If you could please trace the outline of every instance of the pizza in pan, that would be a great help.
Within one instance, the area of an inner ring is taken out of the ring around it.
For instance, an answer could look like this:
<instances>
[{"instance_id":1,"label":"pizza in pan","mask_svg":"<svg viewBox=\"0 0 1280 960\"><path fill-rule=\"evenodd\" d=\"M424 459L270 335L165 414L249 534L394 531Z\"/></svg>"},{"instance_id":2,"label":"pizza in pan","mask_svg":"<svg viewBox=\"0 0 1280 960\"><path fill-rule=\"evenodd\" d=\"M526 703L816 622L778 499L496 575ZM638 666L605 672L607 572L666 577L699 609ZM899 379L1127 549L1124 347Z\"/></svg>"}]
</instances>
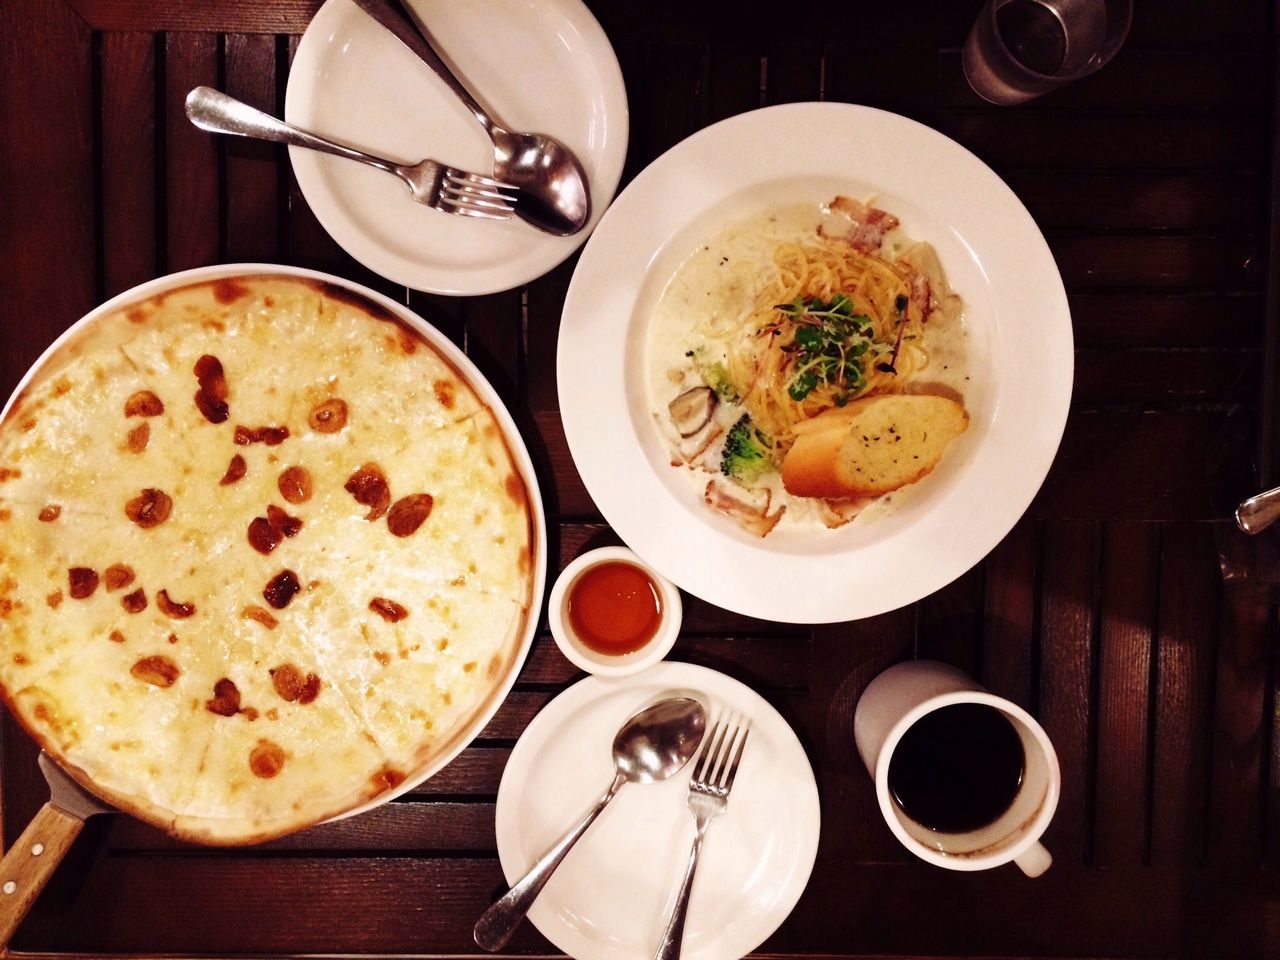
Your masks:
<instances>
[{"instance_id":1,"label":"pizza in pan","mask_svg":"<svg viewBox=\"0 0 1280 960\"><path fill-rule=\"evenodd\" d=\"M0 425L0 683L9 706L36 740L86 786L136 816L198 843L245 843L266 840L352 809L405 781L455 745L516 669L533 594L532 511L526 487L496 418L462 376L426 340L378 306L342 288L306 279L264 276L223 279L170 291L95 319L49 357Z\"/></svg>"}]
</instances>

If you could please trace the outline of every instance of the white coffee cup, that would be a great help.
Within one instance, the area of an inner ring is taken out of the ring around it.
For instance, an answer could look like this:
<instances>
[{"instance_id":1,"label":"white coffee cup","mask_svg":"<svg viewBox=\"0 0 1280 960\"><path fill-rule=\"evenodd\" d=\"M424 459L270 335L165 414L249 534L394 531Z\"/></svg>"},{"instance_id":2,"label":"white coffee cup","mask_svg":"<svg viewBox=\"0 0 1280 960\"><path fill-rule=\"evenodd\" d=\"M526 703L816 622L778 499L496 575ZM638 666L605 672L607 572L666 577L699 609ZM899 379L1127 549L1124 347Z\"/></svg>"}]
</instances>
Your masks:
<instances>
[{"instance_id":1,"label":"white coffee cup","mask_svg":"<svg viewBox=\"0 0 1280 960\"><path fill-rule=\"evenodd\" d=\"M956 870L983 870L1012 861L1029 877L1039 876L1051 865L1052 857L1039 840L1056 810L1062 780L1056 752L1041 725L1023 708L984 689L961 670L941 662L918 660L897 664L878 675L866 688L855 709L854 732L857 748L873 780L881 811L892 832L911 852L930 863ZM965 833L940 833L912 819L893 799L889 785L890 760L907 730L929 713L954 704L981 704L997 709L1010 721L1022 744L1025 763L1021 784L1011 806L990 825Z\"/></svg>"}]
</instances>

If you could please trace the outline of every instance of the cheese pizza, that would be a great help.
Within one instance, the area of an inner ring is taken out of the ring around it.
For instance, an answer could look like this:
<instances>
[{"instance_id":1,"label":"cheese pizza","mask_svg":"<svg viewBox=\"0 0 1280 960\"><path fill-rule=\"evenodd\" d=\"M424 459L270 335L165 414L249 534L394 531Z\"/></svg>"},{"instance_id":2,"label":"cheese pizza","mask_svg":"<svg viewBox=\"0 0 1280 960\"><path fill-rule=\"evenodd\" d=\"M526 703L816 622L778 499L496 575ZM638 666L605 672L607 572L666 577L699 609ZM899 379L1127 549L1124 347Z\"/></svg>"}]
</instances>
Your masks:
<instances>
[{"instance_id":1,"label":"cheese pizza","mask_svg":"<svg viewBox=\"0 0 1280 960\"><path fill-rule=\"evenodd\" d=\"M47 358L0 425L0 687L23 726L79 780L115 805L184 838L209 844L263 841L352 809L394 788L458 745L508 683L522 649L534 591L534 505L496 417L462 375L414 329L346 288L302 278L254 276L198 283L133 303L93 320Z\"/></svg>"}]
</instances>

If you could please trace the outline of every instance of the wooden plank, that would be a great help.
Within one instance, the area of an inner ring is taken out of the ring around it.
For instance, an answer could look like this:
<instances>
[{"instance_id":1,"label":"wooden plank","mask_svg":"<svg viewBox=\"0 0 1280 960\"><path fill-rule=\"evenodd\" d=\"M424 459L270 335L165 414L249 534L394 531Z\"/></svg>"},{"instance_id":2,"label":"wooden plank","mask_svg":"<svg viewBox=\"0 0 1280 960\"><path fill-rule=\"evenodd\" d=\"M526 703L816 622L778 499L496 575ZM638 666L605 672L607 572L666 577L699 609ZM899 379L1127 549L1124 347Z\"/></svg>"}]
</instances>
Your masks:
<instances>
[{"instance_id":1,"label":"wooden plank","mask_svg":"<svg viewBox=\"0 0 1280 960\"><path fill-rule=\"evenodd\" d=\"M1269 956L1280 939L1280 908L1267 892L1275 883L1263 870L1244 873L1131 870L1088 871L1058 861L1045 875L1030 882L1013 867L967 875L916 863L897 866L844 864L841 870L814 879L781 933L764 948L774 954L805 952L822 956L934 958L961 956L990 958L1075 957L1151 958L1180 956L1248 960Z\"/></svg>"},{"instance_id":2,"label":"wooden plank","mask_svg":"<svg viewBox=\"0 0 1280 960\"><path fill-rule=\"evenodd\" d=\"M84 21L97 30L120 31L154 30L163 31L183 31L212 34L233 32L270 34L302 33L323 0L275 0L267 6L253 0L167 0L161 5L144 0L64 0Z\"/></svg>"},{"instance_id":3,"label":"wooden plank","mask_svg":"<svg viewBox=\"0 0 1280 960\"><path fill-rule=\"evenodd\" d=\"M6 348L0 356L0 389L6 397L32 362L56 336L95 304L95 242L94 167L91 38L83 23L58 0L0 7L0 123L9 133L0 138L0 173L9 186L0 207L0 237L8 254L0 262L0 289L6 291L5 314L18 319L4 325Z\"/></svg>"},{"instance_id":4,"label":"wooden plank","mask_svg":"<svg viewBox=\"0 0 1280 960\"><path fill-rule=\"evenodd\" d=\"M1029 710L1035 710L1037 682L1034 654L1038 624L1037 596L1039 583L1042 530L1040 524L1023 518L986 559L982 645L978 678L989 690Z\"/></svg>"},{"instance_id":5,"label":"wooden plank","mask_svg":"<svg viewBox=\"0 0 1280 960\"><path fill-rule=\"evenodd\" d=\"M1260 266L1261 242L1259 238L1240 235L1212 236L1151 236L1088 235L1084 236L1050 236L1049 242L1065 285L1074 292L1086 289L1113 288L1167 288L1256 289L1261 286Z\"/></svg>"},{"instance_id":6,"label":"wooden plank","mask_svg":"<svg viewBox=\"0 0 1280 960\"><path fill-rule=\"evenodd\" d=\"M1171 412L1144 412L1075 410L1071 413L1058 455L1032 508L1035 517L1165 521L1212 519L1222 515L1218 504L1221 465L1248 461L1246 431L1232 429L1236 419L1247 418L1246 412L1222 413L1199 410Z\"/></svg>"},{"instance_id":7,"label":"wooden plank","mask_svg":"<svg viewBox=\"0 0 1280 960\"><path fill-rule=\"evenodd\" d=\"M1081 350L1077 352L1073 403L1084 406L1111 404L1160 404L1172 401L1225 404L1255 397L1259 378L1259 357L1256 350L1189 350L1173 352L1164 350Z\"/></svg>"},{"instance_id":8,"label":"wooden plank","mask_svg":"<svg viewBox=\"0 0 1280 960\"><path fill-rule=\"evenodd\" d=\"M1157 604L1157 571L1159 552L1159 527L1151 524L1106 524L1103 529L1102 579L1097 680L1097 764L1092 864L1105 867L1136 867L1142 865L1146 848L1149 789L1148 779L1150 679Z\"/></svg>"},{"instance_id":9,"label":"wooden plank","mask_svg":"<svg viewBox=\"0 0 1280 960\"><path fill-rule=\"evenodd\" d=\"M1270 33L1268 4L1257 2L1240 4L1233 7L1230 16L1221 16L1221 11L1196 0L1167 0L1156 8L1143 4L1134 4L1133 24L1125 44L1132 49L1170 49L1185 53L1210 49L1247 53L1259 53L1267 50Z\"/></svg>"},{"instance_id":10,"label":"wooden plank","mask_svg":"<svg viewBox=\"0 0 1280 960\"><path fill-rule=\"evenodd\" d=\"M131 954L151 953L156 942L170 945L164 954L261 955L288 954L475 955L470 923L505 885L496 859L278 856L251 859L233 851L226 855L153 856L100 859L86 872L74 904L61 914L33 913L13 945L22 952L36 946L85 957L92 951ZM1280 908L1269 894L1274 882L1265 872L1104 871L1086 874L1057 866L1033 884L1012 869L976 875L945 871L917 863L862 865L847 862L817 876L781 930L763 947L762 956L804 953L833 956L823 944L836 944L847 957L850 944L863 956L953 957L960 930L976 955L988 957L1211 956L1225 960L1258 960L1280 940ZM555 955L530 924L523 924L508 949L511 955ZM1049 904L1061 920L1060 930L1025 919L1043 917ZM360 904L360 922L336 923L333 919L348 916L353 904ZM131 910L118 909L121 890L128 890ZM875 909L851 909L850 904L871 904Z\"/></svg>"},{"instance_id":11,"label":"wooden plank","mask_svg":"<svg viewBox=\"0 0 1280 960\"><path fill-rule=\"evenodd\" d=\"M549 516L579 520L599 519L599 512L586 490L574 464L565 439L563 424L558 413L554 411L535 411L530 416L527 429L523 433L538 472L545 508ZM529 378L534 379L533 347L530 339Z\"/></svg>"},{"instance_id":12,"label":"wooden plank","mask_svg":"<svg viewBox=\"0 0 1280 960\"><path fill-rule=\"evenodd\" d=\"M497 847L494 828L495 806L494 802L445 802L398 801L385 804L363 814L316 826L264 844L254 850L263 854L319 852L365 856L375 852L403 856L428 856L446 853L467 853L475 855L496 855ZM104 842L111 855L169 852L190 852L191 846L126 816L114 816Z\"/></svg>"},{"instance_id":13,"label":"wooden plank","mask_svg":"<svg viewBox=\"0 0 1280 960\"><path fill-rule=\"evenodd\" d=\"M1106 67L1090 77L1071 84L1026 107L1032 110L1099 110L1150 109L1192 111L1222 110L1245 114L1260 114L1266 107L1266 59L1258 53L1242 54L1230 50L1191 57L1183 51L1145 50L1126 45ZM947 107L990 107L974 93L963 76L960 51L947 51L940 56L939 99Z\"/></svg>"},{"instance_id":14,"label":"wooden plank","mask_svg":"<svg viewBox=\"0 0 1280 960\"><path fill-rule=\"evenodd\" d=\"M1203 863L1206 850L1207 809L1215 634L1219 616L1216 583L1217 557L1209 525L1174 524L1165 530L1161 554L1159 626L1154 723L1154 767L1150 863L1163 865L1198 866Z\"/></svg>"},{"instance_id":15,"label":"wooden plank","mask_svg":"<svg viewBox=\"0 0 1280 960\"><path fill-rule=\"evenodd\" d=\"M421 316L461 348L466 348L466 322L463 315L464 305L463 298L416 291L404 291L401 299L407 298L409 307Z\"/></svg>"},{"instance_id":16,"label":"wooden plank","mask_svg":"<svg viewBox=\"0 0 1280 960\"><path fill-rule=\"evenodd\" d=\"M108 33L100 41L102 194L101 198L103 298L107 298L157 275L157 175L155 37L149 33Z\"/></svg>"},{"instance_id":17,"label":"wooden plank","mask_svg":"<svg viewBox=\"0 0 1280 960\"><path fill-rule=\"evenodd\" d=\"M220 169L218 146L215 136L193 126L186 118L184 104L187 93L197 85L217 86L219 71L218 37L201 34L170 33L164 39L164 57L165 243L160 256L160 269L165 272L182 270L219 262L224 232L219 209Z\"/></svg>"},{"instance_id":18,"label":"wooden plank","mask_svg":"<svg viewBox=\"0 0 1280 960\"><path fill-rule=\"evenodd\" d=\"M825 81L823 51L821 45L814 43L768 45L763 52L763 97L765 106L784 103L813 101L823 99Z\"/></svg>"},{"instance_id":19,"label":"wooden plank","mask_svg":"<svg viewBox=\"0 0 1280 960\"><path fill-rule=\"evenodd\" d=\"M557 412L556 416L538 419L539 430L550 429L559 422L556 374L556 354L561 312L576 258L572 257L565 263L528 285L526 299L526 317L527 383L526 398L527 408L536 415L546 411ZM558 479L564 475L558 469L554 474Z\"/></svg>"},{"instance_id":20,"label":"wooden plank","mask_svg":"<svg viewBox=\"0 0 1280 960\"><path fill-rule=\"evenodd\" d=\"M823 802L823 853L844 863L900 863L913 859L884 823L871 778L856 749L853 737L853 721L856 705L867 685L888 666L912 658L917 636L917 607L911 606L851 623L814 626L812 633L809 688L812 707L808 722L809 737L819 751L817 770Z\"/></svg>"},{"instance_id":21,"label":"wooden plank","mask_svg":"<svg viewBox=\"0 0 1280 960\"><path fill-rule=\"evenodd\" d=\"M935 109L938 54L935 49L908 41L908 36L895 43L868 42L866 37L853 34L829 43L824 52L826 75L825 98L829 100L856 103L901 114L931 124Z\"/></svg>"},{"instance_id":22,"label":"wooden plank","mask_svg":"<svg viewBox=\"0 0 1280 960\"><path fill-rule=\"evenodd\" d=\"M1211 779L1208 819L1208 863L1223 866L1249 866L1262 861L1264 779L1270 735L1267 711L1268 654L1277 648L1277 627L1270 586L1242 579L1227 582L1223 588L1217 657L1214 669L1214 709L1210 775ZM1218 544L1245 536L1225 522L1215 530ZM1271 793L1280 793L1272 783Z\"/></svg>"},{"instance_id":23,"label":"wooden plank","mask_svg":"<svg viewBox=\"0 0 1280 960\"><path fill-rule=\"evenodd\" d=\"M1046 523L1043 551L1043 589L1040 600L1039 696L1037 715L1055 746L1061 770L1062 786L1057 812L1044 836L1045 846L1065 863L1081 863L1089 857L1092 825L1093 746L1091 742L1091 725L1098 579L1099 525L1090 522Z\"/></svg>"},{"instance_id":24,"label":"wooden plank","mask_svg":"<svg viewBox=\"0 0 1280 960\"><path fill-rule=\"evenodd\" d=\"M803 689L809 680L809 655L807 639L804 635L764 637L748 634L710 636L693 633L684 629L667 659L698 664L732 675L756 689ZM519 678L519 684L550 684L564 686L582 677L584 673L566 659L550 635L543 633L538 636Z\"/></svg>"},{"instance_id":25,"label":"wooden plank","mask_svg":"<svg viewBox=\"0 0 1280 960\"><path fill-rule=\"evenodd\" d=\"M502 773L510 756L510 747L472 745L466 749L447 766L419 787L409 792L406 796L427 798L438 797L496 797Z\"/></svg>"},{"instance_id":26,"label":"wooden plank","mask_svg":"<svg viewBox=\"0 0 1280 960\"><path fill-rule=\"evenodd\" d=\"M481 297L470 297L465 300L464 313L467 331L467 353L509 408L517 406L521 397L522 365L522 295L519 289Z\"/></svg>"},{"instance_id":27,"label":"wooden plank","mask_svg":"<svg viewBox=\"0 0 1280 960\"><path fill-rule=\"evenodd\" d=\"M1264 181L1256 168L1242 171L1172 173L1099 172L1066 170L1012 171L1004 178L1043 230L1161 230L1260 234L1265 222Z\"/></svg>"},{"instance_id":28,"label":"wooden plank","mask_svg":"<svg viewBox=\"0 0 1280 960\"><path fill-rule=\"evenodd\" d=\"M611 37L626 36L642 41L669 40L695 41L713 35L739 41L777 39L802 40L825 35L847 36L859 34L907 37L925 45L961 46L973 20L974 6L933 0L866 7L833 8L822 5L771 4L750 18L719 4L691 5L669 0L642 6L595 4L595 12ZM157 29L214 32L300 33L306 27L322 0L281 0L266 7L249 0L171 0L159 8L143 0L67 0L80 16L97 30ZM1257 53L1265 52L1269 28L1265 3L1236 4L1230 16L1216 15L1196 0L1168 0L1153 12L1138 4L1126 48L1187 51L1204 50Z\"/></svg>"},{"instance_id":29,"label":"wooden plank","mask_svg":"<svg viewBox=\"0 0 1280 960\"><path fill-rule=\"evenodd\" d=\"M1115 347L1120 348L1253 348L1260 342L1263 316L1262 299L1257 292L1197 294L1186 290L1160 294L1136 294L1124 292L1081 293L1069 296L1073 328L1077 348Z\"/></svg>"},{"instance_id":30,"label":"wooden plank","mask_svg":"<svg viewBox=\"0 0 1280 960\"><path fill-rule=\"evenodd\" d=\"M740 45L718 42L711 44L707 56L708 63L707 78L707 122L712 123L762 106L762 65L760 52L753 46Z\"/></svg>"},{"instance_id":31,"label":"wooden plank","mask_svg":"<svg viewBox=\"0 0 1280 960\"><path fill-rule=\"evenodd\" d=\"M279 164L288 162L285 147L241 138L224 138L226 197L226 255L229 260L255 262L275 260L281 247L279 232L281 217ZM280 114L276 85L276 38L265 35L230 34L226 37L225 58L226 93L275 116Z\"/></svg>"},{"instance_id":32,"label":"wooden plank","mask_svg":"<svg viewBox=\"0 0 1280 960\"><path fill-rule=\"evenodd\" d=\"M919 634L916 650L917 657L948 662L976 678L981 675L982 649L982 627L985 595L983 566L979 564L920 603Z\"/></svg>"},{"instance_id":33,"label":"wooden plank","mask_svg":"<svg viewBox=\"0 0 1280 960\"><path fill-rule=\"evenodd\" d=\"M1156 171L1203 168L1241 169L1255 168L1265 153L1261 126L1248 118L1218 115L1115 114L1104 117L1088 114L1003 112L993 113L964 113L945 111L938 115L938 128L997 168L1149 169Z\"/></svg>"}]
</instances>

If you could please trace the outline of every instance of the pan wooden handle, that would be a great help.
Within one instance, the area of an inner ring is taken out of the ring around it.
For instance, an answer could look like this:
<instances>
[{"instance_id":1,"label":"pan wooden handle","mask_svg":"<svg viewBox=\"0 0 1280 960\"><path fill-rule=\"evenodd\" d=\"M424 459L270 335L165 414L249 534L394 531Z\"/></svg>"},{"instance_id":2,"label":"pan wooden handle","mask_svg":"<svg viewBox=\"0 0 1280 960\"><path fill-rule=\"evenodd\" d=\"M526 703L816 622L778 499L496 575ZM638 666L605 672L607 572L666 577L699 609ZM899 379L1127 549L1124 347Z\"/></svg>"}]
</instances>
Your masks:
<instances>
[{"instance_id":1,"label":"pan wooden handle","mask_svg":"<svg viewBox=\"0 0 1280 960\"><path fill-rule=\"evenodd\" d=\"M83 827L84 820L47 802L0 861L0 949L7 948L10 939Z\"/></svg>"}]
</instances>

